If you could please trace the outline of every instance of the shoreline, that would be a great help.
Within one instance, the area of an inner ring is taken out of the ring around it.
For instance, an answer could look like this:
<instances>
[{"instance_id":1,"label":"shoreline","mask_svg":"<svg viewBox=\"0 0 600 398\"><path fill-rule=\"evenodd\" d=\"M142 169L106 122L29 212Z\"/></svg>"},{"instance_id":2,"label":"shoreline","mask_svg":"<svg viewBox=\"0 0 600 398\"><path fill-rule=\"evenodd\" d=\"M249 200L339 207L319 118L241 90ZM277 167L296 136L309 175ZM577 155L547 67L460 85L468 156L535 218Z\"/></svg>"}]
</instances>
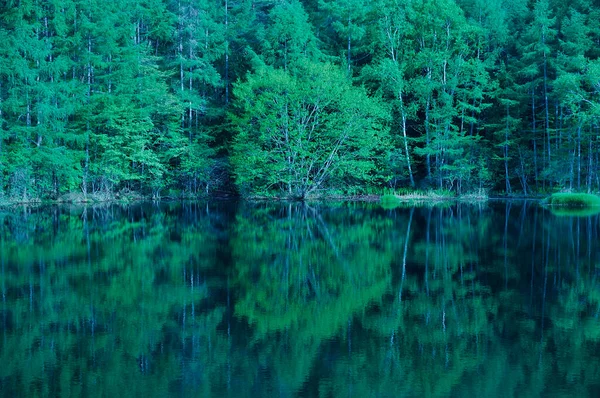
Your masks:
<instances>
[{"instance_id":1,"label":"shoreline","mask_svg":"<svg viewBox=\"0 0 600 398\"><path fill-rule=\"evenodd\" d=\"M226 196L190 197L167 197L156 198L140 196L120 198L109 198L101 200L65 200L61 199L55 200L32 200L28 201L16 200L0 200L0 208L21 207L57 206L62 205L90 206L101 205L110 205L114 204L127 205L146 202L168 203L179 202L209 201L224 202L237 201L255 203L265 202L282 203L296 203L305 202L309 203L322 202L351 202L384 203L386 197L396 203L439 203L446 202L481 203L489 201L522 200L542 200L546 196L502 196L496 195L490 196L468 195L453 196L416 194L396 195L365 194L361 195L328 195L306 198L304 201L286 198L257 196L252 197Z\"/></svg>"}]
</instances>

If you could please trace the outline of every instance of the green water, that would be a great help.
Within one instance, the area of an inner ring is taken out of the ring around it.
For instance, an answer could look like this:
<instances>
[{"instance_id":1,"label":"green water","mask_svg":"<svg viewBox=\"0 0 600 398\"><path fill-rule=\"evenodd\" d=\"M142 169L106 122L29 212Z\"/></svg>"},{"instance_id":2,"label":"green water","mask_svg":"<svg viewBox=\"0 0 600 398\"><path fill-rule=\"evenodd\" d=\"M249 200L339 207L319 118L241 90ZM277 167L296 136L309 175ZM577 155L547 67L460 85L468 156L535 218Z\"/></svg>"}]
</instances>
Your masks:
<instances>
[{"instance_id":1,"label":"green water","mask_svg":"<svg viewBox=\"0 0 600 398\"><path fill-rule=\"evenodd\" d=\"M498 202L483 206L461 205L385 210L374 204L352 203L334 205L244 204L218 203L83 207L17 208L0 212L0 393L7 397L87 396L96 397L290 397L294 396L353 397L495 397L600 396L600 218L557 216L533 203Z\"/></svg>"}]
</instances>

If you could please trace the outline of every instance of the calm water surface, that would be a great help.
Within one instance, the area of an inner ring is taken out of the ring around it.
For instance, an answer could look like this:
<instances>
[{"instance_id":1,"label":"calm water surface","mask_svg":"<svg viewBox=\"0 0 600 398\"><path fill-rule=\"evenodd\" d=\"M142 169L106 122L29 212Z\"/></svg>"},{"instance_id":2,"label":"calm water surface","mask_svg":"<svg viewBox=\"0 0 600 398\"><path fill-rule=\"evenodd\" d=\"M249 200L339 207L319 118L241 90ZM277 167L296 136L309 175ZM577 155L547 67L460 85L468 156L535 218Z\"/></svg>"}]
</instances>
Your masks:
<instances>
[{"instance_id":1,"label":"calm water surface","mask_svg":"<svg viewBox=\"0 0 600 398\"><path fill-rule=\"evenodd\" d=\"M335 205L241 204L171 204L97 207L61 207L5 210L0 213L0 393L7 397L37 396L144 397L190 396L223 397L421 397L600 396L600 218L596 215L555 215L531 203L493 202L485 206L459 205L386 210L374 204L348 203Z\"/></svg>"}]
</instances>

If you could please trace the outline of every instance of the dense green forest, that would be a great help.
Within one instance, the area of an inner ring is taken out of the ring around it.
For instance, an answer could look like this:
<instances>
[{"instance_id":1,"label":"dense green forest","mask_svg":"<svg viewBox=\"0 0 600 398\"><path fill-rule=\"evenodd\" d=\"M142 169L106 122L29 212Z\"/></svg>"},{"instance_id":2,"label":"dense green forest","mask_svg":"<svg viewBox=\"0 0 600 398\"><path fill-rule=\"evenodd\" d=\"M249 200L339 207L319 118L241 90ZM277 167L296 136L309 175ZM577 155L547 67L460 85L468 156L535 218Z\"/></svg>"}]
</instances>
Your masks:
<instances>
[{"instance_id":1,"label":"dense green forest","mask_svg":"<svg viewBox=\"0 0 600 398\"><path fill-rule=\"evenodd\" d=\"M600 3L590 0L371 0L2 0L0 10L0 200L29 200L77 197L102 199L133 192L150 197L188 197L221 192L299 198L323 193L356 194L403 188L444 188L458 193L481 189L508 194L532 194L562 189L600 191Z\"/></svg>"}]
</instances>

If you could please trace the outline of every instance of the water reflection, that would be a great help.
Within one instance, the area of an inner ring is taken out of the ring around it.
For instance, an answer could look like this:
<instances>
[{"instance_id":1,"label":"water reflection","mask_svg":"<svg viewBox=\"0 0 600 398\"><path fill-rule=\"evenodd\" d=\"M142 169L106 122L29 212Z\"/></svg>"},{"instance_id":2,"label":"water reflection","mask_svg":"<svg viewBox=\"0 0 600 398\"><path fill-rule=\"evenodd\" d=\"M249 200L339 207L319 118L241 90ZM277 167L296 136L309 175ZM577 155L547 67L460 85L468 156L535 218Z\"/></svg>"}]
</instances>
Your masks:
<instances>
[{"instance_id":1,"label":"water reflection","mask_svg":"<svg viewBox=\"0 0 600 398\"><path fill-rule=\"evenodd\" d=\"M270 204L151 204L122 207L15 209L0 214L0 250L2 303L0 309L0 390L4 396L141 396L384 396L600 396L600 287L598 283L600 216L554 215L530 202L499 202L484 206L456 205L385 210L374 204L351 203L332 205Z\"/></svg>"}]
</instances>

